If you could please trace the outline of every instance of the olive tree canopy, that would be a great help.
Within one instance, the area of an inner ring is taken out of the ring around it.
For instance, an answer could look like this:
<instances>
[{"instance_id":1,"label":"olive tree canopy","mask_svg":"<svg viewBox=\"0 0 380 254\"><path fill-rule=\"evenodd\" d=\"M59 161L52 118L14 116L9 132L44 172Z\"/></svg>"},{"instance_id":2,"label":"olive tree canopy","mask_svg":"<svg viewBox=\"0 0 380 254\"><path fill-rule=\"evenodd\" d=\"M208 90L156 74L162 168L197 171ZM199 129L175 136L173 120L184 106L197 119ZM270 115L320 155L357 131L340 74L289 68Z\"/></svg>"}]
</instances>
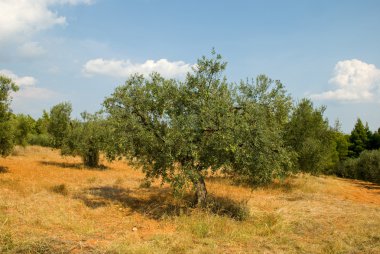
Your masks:
<instances>
[{"instance_id":1,"label":"olive tree canopy","mask_svg":"<svg viewBox=\"0 0 380 254\"><path fill-rule=\"evenodd\" d=\"M267 181L276 175L281 174L291 166L291 154L284 145L283 140L284 125L289 114L291 102L280 82L271 80L264 76L259 76L256 82L242 82L240 86L229 83L223 75L226 66L221 57L213 52L213 58L209 59L205 57L199 59L195 68L189 73L184 81L164 78L155 72L148 79L141 75L131 76L124 85L116 88L114 93L104 101L105 112L108 117L110 136L106 150L108 157L112 159L123 156L140 163L148 179L161 178L163 182L168 182L176 189L181 189L188 183L192 183L196 193L196 203L201 206L205 206L207 192L204 179L207 173L222 170L226 173L236 176L242 176L252 181Z\"/></svg>"}]
</instances>

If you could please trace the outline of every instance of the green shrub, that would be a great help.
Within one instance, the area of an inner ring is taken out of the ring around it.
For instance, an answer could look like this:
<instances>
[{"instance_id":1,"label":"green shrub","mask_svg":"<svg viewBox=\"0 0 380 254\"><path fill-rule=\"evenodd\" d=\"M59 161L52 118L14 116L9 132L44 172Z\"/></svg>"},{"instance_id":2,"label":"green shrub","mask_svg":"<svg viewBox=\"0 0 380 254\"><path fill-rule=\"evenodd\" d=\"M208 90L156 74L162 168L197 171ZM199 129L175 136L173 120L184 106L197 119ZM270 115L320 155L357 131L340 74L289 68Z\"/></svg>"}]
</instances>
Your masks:
<instances>
[{"instance_id":1,"label":"green shrub","mask_svg":"<svg viewBox=\"0 0 380 254\"><path fill-rule=\"evenodd\" d=\"M359 157L355 159L348 159L341 163L337 171L337 175L343 177L357 179L374 182L376 183L380 183L380 150L366 150L361 153Z\"/></svg>"},{"instance_id":2,"label":"green shrub","mask_svg":"<svg viewBox=\"0 0 380 254\"><path fill-rule=\"evenodd\" d=\"M356 171L357 163L357 159L353 159L349 158L348 160L342 161L333 173L340 177L356 179L357 178Z\"/></svg>"},{"instance_id":3,"label":"green shrub","mask_svg":"<svg viewBox=\"0 0 380 254\"><path fill-rule=\"evenodd\" d=\"M374 150L370 151L369 150L362 152L359 157L357 164L357 175L359 179L361 179L373 182L380 183L380 150Z\"/></svg>"},{"instance_id":4,"label":"green shrub","mask_svg":"<svg viewBox=\"0 0 380 254\"><path fill-rule=\"evenodd\" d=\"M31 145L37 145L45 147L49 147L52 146L53 142L53 138L48 134L33 134L29 136L28 143Z\"/></svg>"}]
</instances>

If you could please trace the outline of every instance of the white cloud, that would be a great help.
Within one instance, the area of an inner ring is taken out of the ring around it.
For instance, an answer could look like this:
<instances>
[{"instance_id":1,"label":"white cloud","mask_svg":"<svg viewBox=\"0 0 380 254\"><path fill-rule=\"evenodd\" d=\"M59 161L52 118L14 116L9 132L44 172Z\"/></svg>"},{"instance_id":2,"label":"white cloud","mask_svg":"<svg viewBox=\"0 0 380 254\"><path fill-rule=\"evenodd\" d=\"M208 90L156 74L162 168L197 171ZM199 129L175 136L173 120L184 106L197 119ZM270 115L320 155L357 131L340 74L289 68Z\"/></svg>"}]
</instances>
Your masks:
<instances>
[{"instance_id":1,"label":"white cloud","mask_svg":"<svg viewBox=\"0 0 380 254\"><path fill-rule=\"evenodd\" d=\"M29 58L32 58L40 56L44 54L45 52L45 51L41 45L37 42L28 42L20 46L18 50L21 56Z\"/></svg>"},{"instance_id":2,"label":"white cloud","mask_svg":"<svg viewBox=\"0 0 380 254\"><path fill-rule=\"evenodd\" d=\"M133 74L137 73L145 75L148 75L153 72L159 72L162 76L167 78L182 77L192 70L192 65L186 63L182 61L177 61L171 62L166 59L161 59L156 61L152 60L148 60L143 63L133 63L129 60L107 60L100 58L96 59L90 60L83 66L83 73L88 76L94 75L94 74L111 76L114 77L121 77L125 78Z\"/></svg>"},{"instance_id":3,"label":"white cloud","mask_svg":"<svg viewBox=\"0 0 380 254\"><path fill-rule=\"evenodd\" d=\"M37 82L37 79L31 76L25 76L21 77L15 74L11 71L10 70L2 69L1 71L0 69L0 74L6 76L10 78L18 85L20 89L16 92L12 94L12 96L16 101L26 99L48 99L55 96L54 92L44 88L38 87L36 86Z\"/></svg>"},{"instance_id":4,"label":"white cloud","mask_svg":"<svg viewBox=\"0 0 380 254\"><path fill-rule=\"evenodd\" d=\"M318 94L312 94L310 97L314 99L325 100L351 101L354 102L368 102L376 100L380 100L380 70L375 65L366 63L356 59L340 61L335 65L333 77L328 82L337 86L337 89L328 91Z\"/></svg>"},{"instance_id":5,"label":"white cloud","mask_svg":"<svg viewBox=\"0 0 380 254\"><path fill-rule=\"evenodd\" d=\"M45 99L49 99L55 96L57 94L56 93L48 89L39 87L32 86L30 87L21 87L21 89L15 93L14 93L12 97L17 101L19 100L30 99L38 100Z\"/></svg>"},{"instance_id":6,"label":"white cloud","mask_svg":"<svg viewBox=\"0 0 380 254\"><path fill-rule=\"evenodd\" d=\"M9 78L11 78L13 82L15 82L18 86L23 87L34 86L37 82L37 81L34 77L28 76L20 77L15 74L11 71L10 70L2 69L1 71L0 69L0 74L1 74L8 77Z\"/></svg>"},{"instance_id":7,"label":"white cloud","mask_svg":"<svg viewBox=\"0 0 380 254\"><path fill-rule=\"evenodd\" d=\"M87 4L93 3L91 0L0 0L0 42L9 41L13 40L15 38L23 38L36 32L42 30L47 29L56 25L63 25L67 24L65 17L59 15L50 9L53 5L61 4L60 5L70 4L68 5Z\"/></svg>"}]
</instances>

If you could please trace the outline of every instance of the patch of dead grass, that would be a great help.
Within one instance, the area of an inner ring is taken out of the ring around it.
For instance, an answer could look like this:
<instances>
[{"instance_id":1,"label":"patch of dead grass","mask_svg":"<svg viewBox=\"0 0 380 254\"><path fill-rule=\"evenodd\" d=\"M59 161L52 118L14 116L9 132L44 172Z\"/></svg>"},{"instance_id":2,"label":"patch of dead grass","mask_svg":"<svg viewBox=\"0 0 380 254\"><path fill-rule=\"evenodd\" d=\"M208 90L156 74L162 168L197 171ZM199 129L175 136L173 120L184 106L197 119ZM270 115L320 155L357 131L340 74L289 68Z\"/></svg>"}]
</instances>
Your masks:
<instances>
[{"instance_id":1,"label":"patch of dead grass","mask_svg":"<svg viewBox=\"0 0 380 254\"><path fill-rule=\"evenodd\" d=\"M0 240L4 253L25 253L50 252L59 253L58 250L75 253L380 253L380 195L378 186L369 183L329 177L318 177L302 174L291 177L281 182L275 182L269 186L252 189L232 184L228 179L221 177L212 177L207 180L208 191L216 203L214 209L200 210L191 207L191 198L175 199L166 185L161 187L159 183L154 183L150 186L140 186L145 181L142 173L133 169L124 161L109 163L102 158L102 162L108 170L92 170L81 167L81 158L61 157L58 151L47 148L35 147L19 148L16 155L0 159L0 166L7 168L7 172L0 175ZM222 212L237 204L244 204L251 215L241 222ZM57 195L51 188L64 185L65 195Z\"/></svg>"}]
</instances>

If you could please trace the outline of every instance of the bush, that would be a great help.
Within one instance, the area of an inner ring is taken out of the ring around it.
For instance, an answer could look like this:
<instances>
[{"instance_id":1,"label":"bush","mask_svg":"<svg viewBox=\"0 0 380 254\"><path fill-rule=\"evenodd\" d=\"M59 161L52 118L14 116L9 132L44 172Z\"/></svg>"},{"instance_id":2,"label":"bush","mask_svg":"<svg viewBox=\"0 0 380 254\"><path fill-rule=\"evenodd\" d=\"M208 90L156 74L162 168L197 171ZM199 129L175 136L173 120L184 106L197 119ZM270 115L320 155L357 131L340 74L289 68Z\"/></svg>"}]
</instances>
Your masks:
<instances>
[{"instance_id":1,"label":"bush","mask_svg":"<svg viewBox=\"0 0 380 254\"><path fill-rule=\"evenodd\" d=\"M353 159L349 158L341 162L337 167L332 173L335 174L340 177L356 179L357 178L356 171L355 172L357 165L357 159Z\"/></svg>"},{"instance_id":2,"label":"bush","mask_svg":"<svg viewBox=\"0 0 380 254\"><path fill-rule=\"evenodd\" d=\"M248 206L247 205L247 201L240 202L236 202L232 200L227 198L211 196L208 201L207 207L206 207L208 211L209 211L213 214L215 214L228 217L238 221L242 221L247 220L250 216L250 211Z\"/></svg>"},{"instance_id":3,"label":"bush","mask_svg":"<svg viewBox=\"0 0 380 254\"><path fill-rule=\"evenodd\" d=\"M380 150L374 150L370 151L369 150L362 152L359 157L357 164L357 175L359 179L367 180L373 182L380 183Z\"/></svg>"},{"instance_id":4,"label":"bush","mask_svg":"<svg viewBox=\"0 0 380 254\"><path fill-rule=\"evenodd\" d=\"M49 147L52 146L53 142L53 138L48 134L31 134L28 140L28 144L33 145L37 145L45 147Z\"/></svg>"},{"instance_id":5,"label":"bush","mask_svg":"<svg viewBox=\"0 0 380 254\"><path fill-rule=\"evenodd\" d=\"M355 159L348 159L343 162L339 167L337 171L337 175L343 177L357 179L374 182L376 183L380 183L380 150L366 150L361 153L359 157Z\"/></svg>"}]
</instances>

